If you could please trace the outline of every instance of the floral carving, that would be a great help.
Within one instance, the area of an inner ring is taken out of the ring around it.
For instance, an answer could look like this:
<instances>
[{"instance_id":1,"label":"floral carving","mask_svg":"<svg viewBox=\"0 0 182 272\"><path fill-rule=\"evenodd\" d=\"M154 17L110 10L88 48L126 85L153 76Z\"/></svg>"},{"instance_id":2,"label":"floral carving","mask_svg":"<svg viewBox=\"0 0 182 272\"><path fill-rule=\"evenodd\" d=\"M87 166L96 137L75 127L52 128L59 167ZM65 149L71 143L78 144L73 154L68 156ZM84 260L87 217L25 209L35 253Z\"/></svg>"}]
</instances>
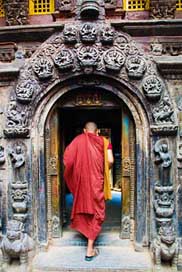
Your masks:
<instances>
[{"instance_id":1,"label":"floral carving","mask_svg":"<svg viewBox=\"0 0 182 272\"><path fill-rule=\"evenodd\" d=\"M55 64L59 67L60 70L65 70L73 68L74 62L74 56L71 50L67 49L62 49L56 56L54 59Z\"/></svg>"},{"instance_id":2,"label":"floral carving","mask_svg":"<svg viewBox=\"0 0 182 272\"><path fill-rule=\"evenodd\" d=\"M92 71L93 69L93 67L97 66L99 56L99 52L98 51L95 47L87 46L86 47L82 47L82 48L78 50L78 55L77 53L78 59L79 61L81 66L85 69L89 69L89 71Z\"/></svg>"},{"instance_id":3,"label":"floral carving","mask_svg":"<svg viewBox=\"0 0 182 272\"><path fill-rule=\"evenodd\" d=\"M39 58L34 62L32 66L33 66L33 69L36 74L37 74L40 79L44 79L52 77L53 73L53 65L52 61L48 58L44 57L41 57Z\"/></svg>"},{"instance_id":4,"label":"floral carving","mask_svg":"<svg viewBox=\"0 0 182 272\"><path fill-rule=\"evenodd\" d=\"M137 55L138 56L131 56L127 58L126 63L126 69L129 77L139 79L142 77L145 72L146 68L146 64L145 60L141 57Z\"/></svg>"},{"instance_id":5,"label":"floral carving","mask_svg":"<svg viewBox=\"0 0 182 272\"><path fill-rule=\"evenodd\" d=\"M90 23L87 23L83 25L80 31L80 35L82 42L90 43L94 43L96 41L97 35L97 30L95 26L96 25L94 25Z\"/></svg>"},{"instance_id":6,"label":"floral carving","mask_svg":"<svg viewBox=\"0 0 182 272\"><path fill-rule=\"evenodd\" d=\"M69 26L65 26L63 33L65 43L69 43L71 44L76 43L77 39L77 29L76 27L72 25L67 25Z\"/></svg>"},{"instance_id":7,"label":"floral carving","mask_svg":"<svg viewBox=\"0 0 182 272\"><path fill-rule=\"evenodd\" d=\"M121 68L124 64L125 60L125 56L120 50L116 49L112 49L114 48L107 50L104 55L104 60L106 69L116 72L119 72Z\"/></svg>"},{"instance_id":8,"label":"floral carving","mask_svg":"<svg viewBox=\"0 0 182 272\"><path fill-rule=\"evenodd\" d=\"M174 116L174 110L172 109L169 97L166 95L160 103L158 107L153 108L153 117L155 122L160 124L163 123L173 123L174 121L173 114Z\"/></svg>"},{"instance_id":9,"label":"floral carving","mask_svg":"<svg viewBox=\"0 0 182 272\"><path fill-rule=\"evenodd\" d=\"M163 91L164 87L164 86L160 78L159 78L154 75L147 76L149 77L144 78L143 83L143 88L145 96L150 100L155 100L155 101L159 100Z\"/></svg>"},{"instance_id":10,"label":"floral carving","mask_svg":"<svg viewBox=\"0 0 182 272\"><path fill-rule=\"evenodd\" d=\"M112 28L108 25L106 26L102 29L101 30L100 35L100 39L103 45L104 44L112 44L114 40L114 29Z\"/></svg>"},{"instance_id":11,"label":"floral carving","mask_svg":"<svg viewBox=\"0 0 182 272\"><path fill-rule=\"evenodd\" d=\"M37 82L37 81L29 79L25 81L24 81L17 85L16 90L16 96L19 101L23 103L29 103L31 101L35 91L37 91L38 92L40 88Z\"/></svg>"}]
</instances>

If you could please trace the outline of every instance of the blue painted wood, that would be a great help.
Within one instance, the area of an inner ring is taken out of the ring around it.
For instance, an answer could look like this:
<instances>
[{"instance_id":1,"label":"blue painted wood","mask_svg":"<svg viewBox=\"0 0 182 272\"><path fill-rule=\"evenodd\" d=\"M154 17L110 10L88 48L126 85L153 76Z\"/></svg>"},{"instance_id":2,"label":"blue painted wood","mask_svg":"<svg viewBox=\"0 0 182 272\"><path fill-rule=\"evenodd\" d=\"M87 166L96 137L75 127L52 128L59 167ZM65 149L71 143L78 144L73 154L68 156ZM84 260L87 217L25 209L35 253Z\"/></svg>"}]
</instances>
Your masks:
<instances>
[{"instance_id":1,"label":"blue painted wood","mask_svg":"<svg viewBox=\"0 0 182 272\"><path fill-rule=\"evenodd\" d=\"M46 200L46 196L45 179L46 181L45 172L45 156L43 151L41 149L40 153L39 162L39 171L40 169L39 178L39 186L38 191L39 207L37 207L38 209L38 240L41 242L46 242L47 240L47 226L46 221L47 223L47 217Z\"/></svg>"}]
</instances>

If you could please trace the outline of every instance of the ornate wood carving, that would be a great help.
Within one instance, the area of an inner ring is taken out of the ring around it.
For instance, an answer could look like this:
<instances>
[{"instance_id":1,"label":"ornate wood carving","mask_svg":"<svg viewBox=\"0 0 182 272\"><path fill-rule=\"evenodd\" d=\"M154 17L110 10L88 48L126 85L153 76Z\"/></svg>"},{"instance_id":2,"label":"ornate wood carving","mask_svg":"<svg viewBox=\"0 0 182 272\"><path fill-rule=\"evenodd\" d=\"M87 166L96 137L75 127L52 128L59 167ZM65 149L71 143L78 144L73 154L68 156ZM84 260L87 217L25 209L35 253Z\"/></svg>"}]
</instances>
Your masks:
<instances>
[{"instance_id":1,"label":"ornate wood carving","mask_svg":"<svg viewBox=\"0 0 182 272\"><path fill-rule=\"evenodd\" d=\"M175 17L176 5L176 0L150 0L150 17L153 19L160 19L165 18L165 19L169 18L173 18Z\"/></svg>"},{"instance_id":2,"label":"ornate wood carving","mask_svg":"<svg viewBox=\"0 0 182 272\"><path fill-rule=\"evenodd\" d=\"M10 62L14 60L15 58L15 52L16 52L18 48L16 44L16 43L11 42L5 43L6 42L1 42L0 45L0 61L3 62Z\"/></svg>"},{"instance_id":3,"label":"ornate wood carving","mask_svg":"<svg viewBox=\"0 0 182 272\"><path fill-rule=\"evenodd\" d=\"M0 146L0 165L3 165L5 163L5 159L4 148L3 146Z\"/></svg>"},{"instance_id":4,"label":"ornate wood carving","mask_svg":"<svg viewBox=\"0 0 182 272\"><path fill-rule=\"evenodd\" d=\"M5 11L6 23L8 25L24 25L28 23L28 1L26 0L15 0L17 1L11 0L7 0L5 1L4 2L4 7Z\"/></svg>"},{"instance_id":5,"label":"ornate wood carving","mask_svg":"<svg viewBox=\"0 0 182 272\"><path fill-rule=\"evenodd\" d=\"M154 259L158 269L160 268L161 261L171 261L174 268L176 269L178 256L178 243L176 238L176 234L173 216L174 214L174 192L173 183L171 179L172 153L169 150L169 146L166 140L161 139L155 143L154 149L155 157L155 162L158 167L158 179L156 182L154 189L154 208L156 219L157 237L154 239L153 244Z\"/></svg>"}]
</instances>

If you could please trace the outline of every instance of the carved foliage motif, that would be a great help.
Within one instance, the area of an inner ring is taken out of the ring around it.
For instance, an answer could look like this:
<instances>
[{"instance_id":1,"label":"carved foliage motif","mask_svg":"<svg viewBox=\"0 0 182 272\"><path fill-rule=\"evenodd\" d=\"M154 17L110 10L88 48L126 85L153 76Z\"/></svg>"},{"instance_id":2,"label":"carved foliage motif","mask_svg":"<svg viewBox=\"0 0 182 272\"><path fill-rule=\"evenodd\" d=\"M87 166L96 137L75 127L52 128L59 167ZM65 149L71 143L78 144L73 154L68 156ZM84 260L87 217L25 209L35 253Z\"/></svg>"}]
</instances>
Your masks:
<instances>
[{"instance_id":1,"label":"carved foliage motif","mask_svg":"<svg viewBox=\"0 0 182 272\"><path fill-rule=\"evenodd\" d=\"M125 56L120 50L116 49L111 49L107 50L104 56L104 59L105 65L107 69L112 71L119 72L121 68L124 64L125 60Z\"/></svg>"},{"instance_id":2,"label":"carved foliage motif","mask_svg":"<svg viewBox=\"0 0 182 272\"><path fill-rule=\"evenodd\" d=\"M33 65L33 69L36 74L37 74L40 79L46 79L52 77L53 73L53 64L51 60L49 58L45 57L41 57L34 61L32 67Z\"/></svg>"},{"instance_id":3,"label":"carved foliage motif","mask_svg":"<svg viewBox=\"0 0 182 272\"><path fill-rule=\"evenodd\" d=\"M142 77L146 69L146 63L144 59L140 56L136 55L137 56L131 56L127 58L126 63L126 69L129 77L139 79Z\"/></svg>"},{"instance_id":4,"label":"carved foliage motif","mask_svg":"<svg viewBox=\"0 0 182 272\"><path fill-rule=\"evenodd\" d=\"M63 49L55 56L54 60L55 64L59 67L60 70L67 70L73 68L74 62L74 56L71 50L67 49Z\"/></svg>"},{"instance_id":5,"label":"carved foliage motif","mask_svg":"<svg viewBox=\"0 0 182 272\"><path fill-rule=\"evenodd\" d=\"M154 75L147 76L149 77L144 78L143 83L143 87L144 93L149 100L151 100L155 101L159 100L164 89L163 83L162 82L159 78Z\"/></svg>"}]
</instances>

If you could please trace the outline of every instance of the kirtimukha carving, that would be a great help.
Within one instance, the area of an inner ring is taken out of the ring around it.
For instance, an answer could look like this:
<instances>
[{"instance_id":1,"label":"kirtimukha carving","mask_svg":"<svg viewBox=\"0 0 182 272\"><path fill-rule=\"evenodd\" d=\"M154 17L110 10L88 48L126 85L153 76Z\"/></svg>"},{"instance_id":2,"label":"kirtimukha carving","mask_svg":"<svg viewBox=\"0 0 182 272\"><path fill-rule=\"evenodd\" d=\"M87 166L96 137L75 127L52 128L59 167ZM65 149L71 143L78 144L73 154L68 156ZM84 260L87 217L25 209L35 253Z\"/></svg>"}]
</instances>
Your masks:
<instances>
[{"instance_id":1,"label":"kirtimukha carving","mask_svg":"<svg viewBox=\"0 0 182 272\"><path fill-rule=\"evenodd\" d=\"M171 223L167 222L168 223L164 222L159 229L159 232L156 239L154 239L152 247L154 256L154 260L156 265L157 270L160 270L161 261L167 261L171 262L173 271L177 271L177 267L179 248L174 227Z\"/></svg>"},{"instance_id":2,"label":"kirtimukha carving","mask_svg":"<svg viewBox=\"0 0 182 272\"><path fill-rule=\"evenodd\" d=\"M114 72L119 72L121 68L124 64L125 60L125 55L119 50L115 48L114 48L107 50L105 53L103 58L104 58L105 65L106 69L107 69Z\"/></svg>"},{"instance_id":3,"label":"kirtimukha carving","mask_svg":"<svg viewBox=\"0 0 182 272\"><path fill-rule=\"evenodd\" d=\"M3 256L3 262L5 267L10 264L11 260L15 258L19 258L20 259L20 263L22 266L27 264L28 260L28 252L32 250L33 248L33 241L30 236L26 233L24 231L24 227L23 223L16 220L12 220L8 222L6 236L3 237L1 243L1 248Z\"/></svg>"},{"instance_id":4,"label":"kirtimukha carving","mask_svg":"<svg viewBox=\"0 0 182 272\"><path fill-rule=\"evenodd\" d=\"M66 27L65 25L63 32L64 42L69 44L73 44L77 42L77 28L75 26L71 25L67 25Z\"/></svg>"},{"instance_id":5,"label":"kirtimukha carving","mask_svg":"<svg viewBox=\"0 0 182 272\"><path fill-rule=\"evenodd\" d=\"M71 9L72 1L70 0L56 0L56 9L60 10L61 11L67 11Z\"/></svg>"},{"instance_id":6,"label":"kirtimukha carving","mask_svg":"<svg viewBox=\"0 0 182 272\"><path fill-rule=\"evenodd\" d=\"M16 100L11 100L7 110L7 115L6 113L7 120L6 127L4 130L4 132L5 136L10 137L25 137L29 135L28 120L29 122L30 109L28 108L24 109L19 107L17 104Z\"/></svg>"},{"instance_id":7,"label":"kirtimukha carving","mask_svg":"<svg viewBox=\"0 0 182 272\"><path fill-rule=\"evenodd\" d=\"M34 64L32 64L34 72L38 75L39 79L46 79L52 77L53 73L53 69L54 67L52 62L49 58L45 57L41 57L37 59L32 63Z\"/></svg>"},{"instance_id":8,"label":"kirtimukha carving","mask_svg":"<svg viewBox=\"0 0 182 272\"><path fill-rule=\"evenodd\" d=\"M127 58L125 66L126 66L126 69L129 77L133 78L138 79L142 78L146 70L146 64L145 59L140 56L136 55L137 56L131 56Z\"/></svg>"},{"instance_id":9,"label":"kirtimukha carving","mask_svg":"<svg viewBox=\"0 0 182 272\"><path fill-rule=\"evenodd\" d=\"M74 65L74 56L71 50L67 49L64 49L60 50L60 52L58 52L54 59L55 64L56 64L61 71L64 71L72 69Z\"/></svg>"},{"instance_id":10,"label":"kirtimukha carving","mask_svg":"<svg viewBox=\"0 0 182 272\"><path fill-rule=\"evenodd\" d=\"M163 82L162 83L161 79L154 75L151 75L144 78L143 83L143 89L145 96L149 99L147 100L154 101L158 101L161 97L161 95L164 89Z\"/></svg>"},{"instance_id":11,"label":"kirtimukha carving","mask_svg":"<svg viewBox=\"0 0 182 272\"><path fill-rule=\"evenodd\" d=\"M94 43L96 41L97 37L97 30L95 25L90 23L87 23L83 25L80 30L80 37L82 42L89 43Z\"/></svg>"},{"instance_id":12,"label":"kirtimukha carving","mask_svg":"<svg viewBox=\"0 0 182 272\"><path fill-rule=\"evenodd\" d=\"M174 121L174 110L172 108L170 100L168 95L165 95L163 99L160 103L159 106L153 108L152 112L155 123L162 124L169 123L173 123Z\"/></svg>"},{"instance_id":13,"label":"kirtimukha carving","mask_svg":"<svg viewBox=\"0 0 182 272\"><path fill-rule=\"evenodd\" d=\"M0 146L0 165L4 164L5 163L5 159L4 148L3 146Z\"/></svg>"}]
</instances>

